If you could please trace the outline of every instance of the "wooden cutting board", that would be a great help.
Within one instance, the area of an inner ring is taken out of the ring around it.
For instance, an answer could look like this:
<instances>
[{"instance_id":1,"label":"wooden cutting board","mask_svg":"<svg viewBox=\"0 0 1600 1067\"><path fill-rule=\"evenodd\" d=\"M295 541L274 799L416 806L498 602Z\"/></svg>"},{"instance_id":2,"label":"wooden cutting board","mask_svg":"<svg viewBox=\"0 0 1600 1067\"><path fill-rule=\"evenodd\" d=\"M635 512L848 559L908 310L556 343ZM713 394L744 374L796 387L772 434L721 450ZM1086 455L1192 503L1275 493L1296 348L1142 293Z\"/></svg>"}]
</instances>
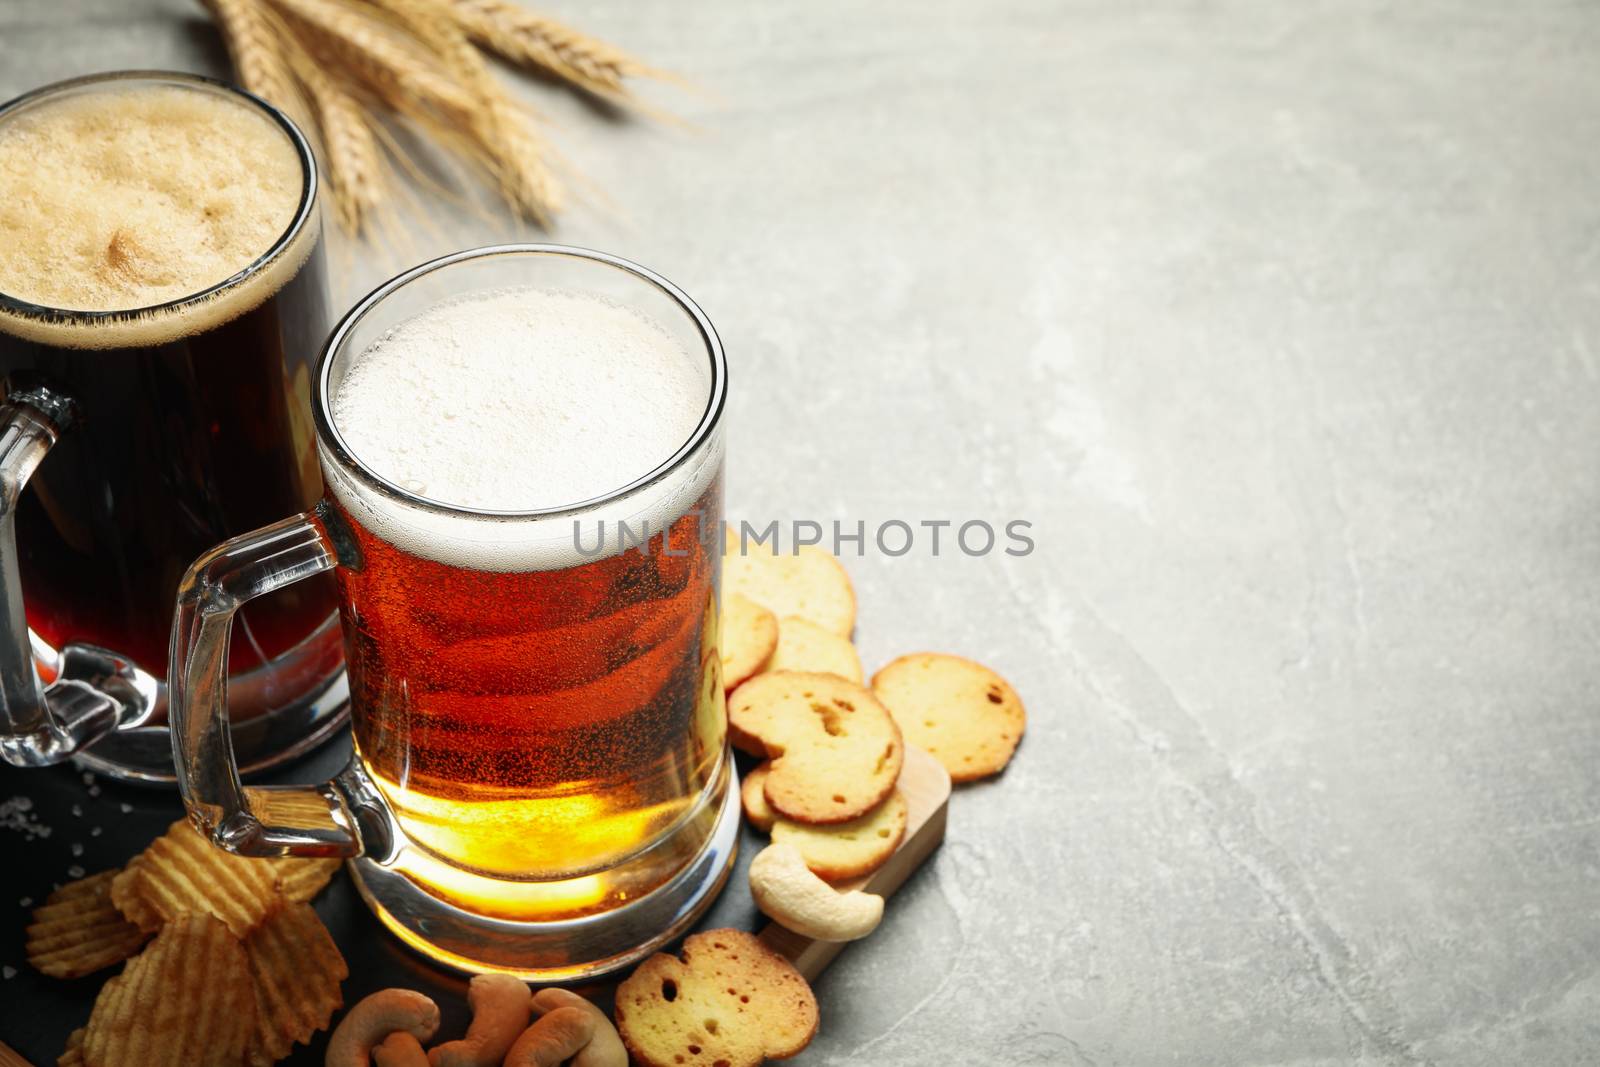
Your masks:
<instances>
[{"instance_id":1,"label":"wooden cutting board","mask_svg":"<svg viewBox=\"0 0 1600 1067\"><path fill-rule=\"evenodd\" d=\"M908 745L898 785L907 802L908 816L906 835L898 849L885 865L868 876L838 885L841 890L860 889L885 897L887 913L889 899L919 866L931 855L944 839L951 786L950 776L940 763L921 749ZM761 930L759 937L771 948L787 957L807 980L813 983L848 943L820 941L799 935L771 921Z\"/></svg>"}]
</instances>

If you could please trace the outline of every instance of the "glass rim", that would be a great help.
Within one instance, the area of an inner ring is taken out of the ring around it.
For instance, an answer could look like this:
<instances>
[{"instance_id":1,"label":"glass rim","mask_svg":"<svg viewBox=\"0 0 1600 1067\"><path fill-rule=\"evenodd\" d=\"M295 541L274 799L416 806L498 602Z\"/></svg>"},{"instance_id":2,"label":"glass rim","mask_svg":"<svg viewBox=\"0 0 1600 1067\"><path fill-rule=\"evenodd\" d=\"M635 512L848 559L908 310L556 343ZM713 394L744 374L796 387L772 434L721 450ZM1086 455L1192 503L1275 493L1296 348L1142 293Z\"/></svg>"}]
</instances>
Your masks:
<instances>
[{"instance_id":1,"label":"glass rim","mask_svg":"<svg viewBox=\"0 0 1600 1067\"><path fill-rule=\"evenodd\" d=\"M0 291L0 312L22 318L64 325L117 323L201 305L258 274L296 241L315 213L319 179L314 155L304 134L284 112L264 99L244 89L215 78L187 72L146 69L131 69L94 73L50 83L28 91L0 104L0 124L4 123L12 113L49 97L96 85L130 81L175 84L236 97L274 122L286 134L300 161L302 178L300 196L295 212L286 228L261 255L232 275L201 290L171 300L135 308L108 310L70 309L38 304Z\"/></svg>"},{"instance_id":2,"label":"glass rim","mask_svg":"<svg viewBox=\"0 0 1600 1067\"><path fill-rule=\"evenodd\" d=\"M324 347L313 382L312 410L319 446L329 449L338 465L375 490L432 514L503 520L542 519L576 515L628 497L665 478L684 465L716 431L725 405L727 376L725 354L718 335L704 311L678 286L650 269L622 257L584 247L549 243L506 243L466 249L432 259L391 278L368 293L338 322ZM582 501L535 509L506 510L470 507L419 495L378 473L351 450L332 417L330 379L336 357L361 321L384 301L424 277L462 263L502 257L536 257L541 256L585 260L625 272L661 291L685 313L698 331L710 364L711 379L700 420L682 444L669 456L641 476L620 487Z\"/></svg>"}]
</instances>

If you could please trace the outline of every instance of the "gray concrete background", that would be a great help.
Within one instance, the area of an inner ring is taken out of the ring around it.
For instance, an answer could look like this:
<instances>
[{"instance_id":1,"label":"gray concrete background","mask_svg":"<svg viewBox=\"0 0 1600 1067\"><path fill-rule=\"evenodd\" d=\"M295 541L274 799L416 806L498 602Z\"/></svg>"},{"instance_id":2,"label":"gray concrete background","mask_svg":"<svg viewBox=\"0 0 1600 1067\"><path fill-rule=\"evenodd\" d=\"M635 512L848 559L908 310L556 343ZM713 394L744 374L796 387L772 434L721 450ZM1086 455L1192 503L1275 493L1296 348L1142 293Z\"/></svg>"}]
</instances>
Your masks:
<instances>
[{"instance_id":1,"label":"gray concrete background","mask_svg":"<svg viewBox=\"0 0 1600 1067\"><path fill-rule=\"evenodd\" d=\"M1027 741L1003 779L958 791L947 846L870 941L849 951L819 985L825 1026L804 1063L1572 1064L1600 1062L1600 740L1593 655L1600 628L1600 417L1600 10L1591 4L839 2L658 4L553 0L544 7L696 80L711 96L656 95L698 130L604 121L562 93L534 88L562 148L615 206L565 215L553 238L612 250L657 268L697 297L721 329L733 367L729 509L741 517L1031 519L1039 548L1030 557L851 559L861 603L859 643L870 669L903 650L948 649L989 662L1014 681L1031 713ZM90 70L137 66L217 70L218 48L185 0L7 0L0 8L0 95ZM341 303L404 261L516 231L444 215L398 259L357 251L341 259Z\"/></svg>"}]
</instances>

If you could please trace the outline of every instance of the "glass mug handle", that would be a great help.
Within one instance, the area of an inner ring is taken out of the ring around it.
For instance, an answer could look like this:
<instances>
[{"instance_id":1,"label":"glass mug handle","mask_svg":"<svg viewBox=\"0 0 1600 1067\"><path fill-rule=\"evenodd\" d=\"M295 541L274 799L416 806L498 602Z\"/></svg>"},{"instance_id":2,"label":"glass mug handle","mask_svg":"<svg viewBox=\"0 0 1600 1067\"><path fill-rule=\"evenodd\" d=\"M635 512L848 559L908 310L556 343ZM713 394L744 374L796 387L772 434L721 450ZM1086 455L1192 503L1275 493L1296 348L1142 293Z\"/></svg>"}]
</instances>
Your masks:
<instances>
[{"instance_id":1,"label":"glass mug handle","mask_svg":"<svg viewBox=\"0 0 1600 1067\"><path fill-rule=\"evenodd\" d=\"M349 856L387 852L384 805L368 782L353 767L319 786L243 786L231 742L227 694L227 658L233 616L246 601L336 567L341 559L317 514L306 512L232 539L201 556L190 568L179 588L172 638L169 675L169 714L174 762L183 799L193 821L220 848L246 856Z\"/></svg>"},{"instance_id":2,"label":"glass mug handle","mask_svg":"<svg viewBox=\"0 0 1600 1067\"><path fill-rule=\"evenodd\" d=\"M62 762L111 731L141 725L157 705L158 682L124 657L100 647L74 642L62 647L55 662L55 680L43 686L34 663L31 638L24 613L15 526L16 508L26 483L58 439L74 423L77 414L71 399L44 386L12 392L0 409L0 620L0 757L14 765L33 768Z\"/></svg>"}]
</instances>

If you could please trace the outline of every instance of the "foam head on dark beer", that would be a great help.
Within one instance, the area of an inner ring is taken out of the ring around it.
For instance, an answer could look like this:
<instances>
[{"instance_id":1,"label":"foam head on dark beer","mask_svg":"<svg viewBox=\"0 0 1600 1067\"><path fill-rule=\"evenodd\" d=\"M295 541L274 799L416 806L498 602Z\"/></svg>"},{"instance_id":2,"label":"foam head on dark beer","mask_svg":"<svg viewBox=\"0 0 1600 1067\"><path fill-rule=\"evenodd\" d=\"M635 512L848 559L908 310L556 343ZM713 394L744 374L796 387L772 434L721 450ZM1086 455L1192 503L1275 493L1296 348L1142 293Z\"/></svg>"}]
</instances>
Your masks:
<instances>
[{"instance_id":1,"label":"foam head on dark beer","mask_svg":"<svg viewBox=\"0 0 1600 1067\"><path fill-rule=\"evenodd\" d=\"M606 496L646 475L673 456L693 434L706 408L711 370L703 353L691 354L666 328L637 309L586 292L520 287L479 292L445 301L395 326L349 360L330 396L331 417L346 445L367 469L412 494L456 508L512 512L558 509ZM384 539L429 558L490 570L552 569L578 563L571 520L486 523L432 515L370 491L334 470L328 484L341 503ZM671 484L637 492L586 515L591 543L599 522L625 521L658 533L698 498L716 472L719 444Z\"/></svg>"},{"instance_id":2,"label":"foam head on dark beer","mask_svg":"<svg viewBox=\"0 0 1600 1067\"><path fill-rule=\"evenodd\" d=\"M41 307L65 311L118 312L153 308L209 290L254 264L284 236L299 211L305 174L299 151L286 132L262 111L242 98L210 87L126 79L44 97L7 115L0 125L0 293ZM214 299L161 314L50 327L0 312L0 328L54 343L101 347L163 341L208 328L263 301L299 266L292 261L281 271L266 271Z\"/></svg>"}]
</instances>

